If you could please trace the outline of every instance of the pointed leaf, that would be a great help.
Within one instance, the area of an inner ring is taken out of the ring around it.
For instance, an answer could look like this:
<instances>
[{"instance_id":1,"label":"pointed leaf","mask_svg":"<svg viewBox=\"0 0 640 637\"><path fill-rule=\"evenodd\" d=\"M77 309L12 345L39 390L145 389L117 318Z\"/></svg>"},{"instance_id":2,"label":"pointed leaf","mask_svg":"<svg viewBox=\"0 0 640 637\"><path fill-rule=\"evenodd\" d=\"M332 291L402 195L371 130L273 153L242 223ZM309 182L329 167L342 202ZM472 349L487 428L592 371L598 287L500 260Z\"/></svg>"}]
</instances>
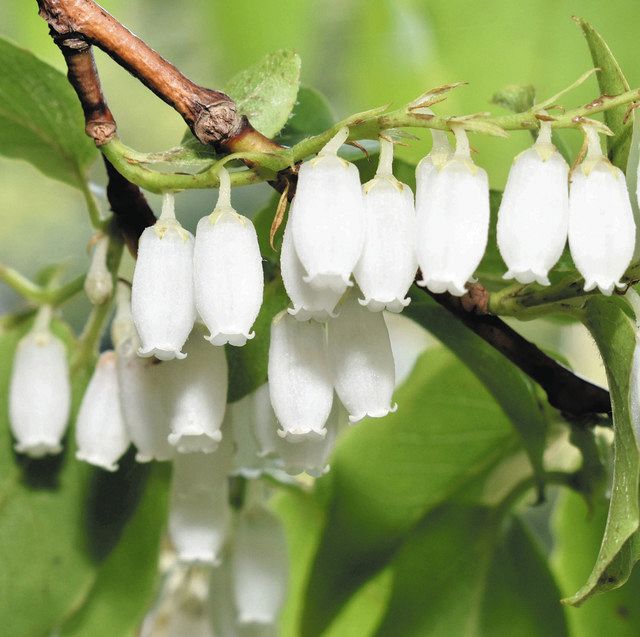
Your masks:
<instances>
[{"instance_id":1,"label":"pointed leaf","mask_svg":"<svg viewBox=\"0 0 640 637\"><path fill-rule=\"evenodd\" d=\"M64 75L40 60L29 52L16 46L7 40L0 38L0 139L0 154L13 158L29 161L46 175L77 187L83 183L85 172L97 155L96 149L84 131L84 119L77 97Z\"/></svg>"}]
</instances>

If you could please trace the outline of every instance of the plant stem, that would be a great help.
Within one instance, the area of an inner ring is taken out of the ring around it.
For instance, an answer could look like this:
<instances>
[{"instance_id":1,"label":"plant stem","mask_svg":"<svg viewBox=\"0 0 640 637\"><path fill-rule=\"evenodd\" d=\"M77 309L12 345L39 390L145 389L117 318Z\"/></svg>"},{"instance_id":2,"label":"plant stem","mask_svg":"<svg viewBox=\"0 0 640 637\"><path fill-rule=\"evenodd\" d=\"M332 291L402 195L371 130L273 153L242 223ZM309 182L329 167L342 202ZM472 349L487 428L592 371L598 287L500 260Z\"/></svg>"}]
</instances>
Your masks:
<instances>
[{"instance_id":1,"label":"plant stem","mask_svg":"<svg viewBox=\"0 0 640 637\"><path fill-rule=\"evenodd\" d=\"M28 301L38 304L49 304L53 306L59 305L83 289L84 275L79 276L62 286L53 288L39 286L12 268L0 264L0 280L10 287Z\"/></svg>"},{"instance_id":2,"label":"plant stem","mask_svg":"<svg viewBox=\"0 0 640 637\"><path fill-rule=\"evenodd\" d=\"M99 231L105 231L108 227L110 219L103 219L95 197L91 190L89 185L84 175L80 175L81 190L84 196L91 223L94 228Z\"/></svg>"}]
</instances>

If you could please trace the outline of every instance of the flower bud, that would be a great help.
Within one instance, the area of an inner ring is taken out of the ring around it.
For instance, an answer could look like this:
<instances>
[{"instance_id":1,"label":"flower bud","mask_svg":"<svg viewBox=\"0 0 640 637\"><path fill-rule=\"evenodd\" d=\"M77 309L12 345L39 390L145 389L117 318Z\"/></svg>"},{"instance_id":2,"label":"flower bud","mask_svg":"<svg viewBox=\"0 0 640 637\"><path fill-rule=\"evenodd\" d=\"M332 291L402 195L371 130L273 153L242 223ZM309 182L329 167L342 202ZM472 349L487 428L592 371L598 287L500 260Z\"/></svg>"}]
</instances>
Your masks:
<instances>
[{"instance_id":1,"label":"flower bud","mask_svg":"<svg viewBox=\"0 0 640 637\"><path fill-rule=\"evenodd\" d=\"M337 151L347 138L349 130L345 127L320 151L317 157L302 164L299 169L296 196L296 210L293 219L293 240L296 252L307 273L305 281L316 287L329 288L341 293L350 285L350 276L361 254L364 237L364 206L358 170L354 165L337 156Z\"/></svg>"},{"instance_id":2,"label":"flower bud","mask_svg":"<svg viewBox=\"0 0 640 637\"><path fill-rule=\"evenodd\" d=\"M287 311L298 320L303 321L313 319L319 322L323 322L334 315L334 309L343 292L328 288L318 288L305 281L306 274L304 268L297 255L293 241L293 219L295 204L295 199L291 205L288 219L284 233L280 261L282 277L285 289L293 304L293 308Z\"/></svg>"},{"instance_id":3,"label":"flower bud","mask_svg":"<svg viewBox=\"0 0 640 637\"><path fill-rule=\"evenodd\" d=\"M101 354L82 400L76 423L76 442L78 449L75 457L110 472L116 471L118 467L117 462L126 451L130 443L121 411L115 352L107 351Z\"/></svg>"},{"instance_id":4,"label":"flower bud","mask_svg":"<svg viewBox=\"0 0 640 637\"><path fill-rule=\"evenodd\" d=\"M170 427L169 442L181 453L203 452L208 453L215 451L221 439L220 429L225 413L228 382L228 370L224 348L212 348L203 341L201 330L196 329L185 346L189 357L183 362L162 363L166 366L164 392L169 408Z\"/></svg>"},{"instance_id":5,"label":"flower bud","mask_svg":"<svg viewBox=\"0 0 640 637\"><path fill-rule=\"evenodd\" d=\"M315 322L300 322L285 312L281 312L272 322L268 366L269 388L272 406L282 429L278 433L283 437L298 441L311 438L324 438L326 431L324 426L330 413L333 399L333 387L327 359L326 346L325 325Z\"/></svg>"},{"instance_id":6,"label":"flower bud","mask_svg":"<svg viewBox=\"0 0 640 637\"><path fill-rule=\"evenodd\" d=\"M365 240L362 254L354 270L354 276L365 298L359 302L372 311L388 310L398 314L411 300L405 297L415 277L417 266L414 246L415 236L415 214L413 194L409 186L398 181L392 174L393 142L381 138L379 164L376 177L363 186L365 210Z\"/></svg>"},{"instance_id":7,"label":"flower bud","mask_svg":"<svg viewBox=\"0 0 640 637\"><path fill-rule=\"evenodd\" d=\"M355 295L349 295L343 301L339 316L331 321L328 327L328 345L329 359L337 395L349 412L349 421L354 423L366 417L382 417L397 409L397 405L391 403L395 381L394 363L388 331L382 314L369 312L356 301Z\"/></svg>"},{"instance_id":8,"label":"flower bud","mask_svg":"<svg viewBox=\"0 0 640 637\"><path fill-rule=\"evenodd\" d=\"M508 268L505 279L515 279L524 285L535 281L542 285L549 285L548 272L561 256L567 239L569 209L568 186L569 166L551 142L551 128L549 122L542 122L536 144L516 157L510 171L498 214L497 239L499 250Z\"/></svg>"},{"instance_id":9,"label":"flower bud","mask_svg":"<svg viewBox=\"0 0 640 637\"><path fill-rule=\"evenodd\" d=\"M256 335L251 328L259 312L262 302L264 285L262 263L256 232L252 222L247 218L237 213L230 204L230 182L228 173L223 167L220 171L220 185L219 198L213 213L198 222L194 252L194 285L197 310L212 334L206 338L216 345L230 344L236 346L241 346Z\"/></svg>"},{"instance_id":10,"label":"flower bud","mask_svg":"<svg viewBox=\"0 0 640 637\"><path fill-rule=\"evenodd\" d=\"M215 453L208 454L198 453L188 453L178 454L174 457L168 524L170 538L181 561L217 564L228 535L231 519L227 476L231 468L231 457L233 450L230 432L226 432L225 439Z\"/></svg>"},{"instance_id":11,"label":"flower bud","mask_svg":"<svg viewBox=\"0 0 640 637\"><path fill-rule=\"evenodd\" d=\"M328 460L335 446L338 434L348 424L346 411L338 398L334 396L332 409L326 424L327 432L324 439L309 439L298 442L280 439L277 446L278 455L287 474L294 476L305 473L312 477L318 478L329 471Z\"/></svg>"},{"instance_id":12,"label":"flower bud","mask_svg":"<svg viewBox=\"0 0 640 637\"><path fill-rule=\"evenodd\" d=\"M145 229L140 238L137 259L132 286L132 309L133 317L142 345L138 353L144 357L154 356L161 360L181 359L185 357L181 350L193 326L195 315L193 287L193 236L181 226L175 217L173 195L165 192L162 214L154 226Z\"/></svg>"},{"instance_id":13,"label":"flower bud","mask_svg":"<svg viewBox=\"0 0 640 637\"><path fill-rule=\"evenodd\" d=\"M459 297L466 293L465 285L481 261L487 242L490 215L488 179L485 171L475 165L471 159L468 140L463 129L454 126L457 144L456 152L432 178L432 182L428 187L429 199L420 199L417 217L417 256L424 280L417 283L435 293L449 292Z\"/></svg>"},{"instance_id":14,"label":"flower bud","mask_svg":"<svg viewBox=\"0 0 640 637\"><path fill-rule=\"evenodd\" d=\"M630 264L635 249L635 224L624 173L609 162L602 152L596 128L592 126L584 126L588 147L586 159L573 171L569 199L569 246L576 267L585 280L584 290L589 291L598 287L603 294L610 295L616 286L621 287L620 279Z\"/></svg>"},{"instance_id":15,"label":"flower bud","mask_svg":"<svg viewBox=\"0 0 640 637\"><path fill-rule=\"evenodd\" d=\"M15 448L17 452L22 453L34 458L39 458L49 454L56 454L62 451L61 441L69 419L71 399L71 391L68 363L64 344L50 331L51 307L43 306L39 311L33 327L18 343L12 368L9 392L9 411L11 430L16 440Z\"/></svg>"},{"instance_id":16,"label":"flower bud","mask_svg":"<svg viewBox=\"0 0 640 637\"><path fill-rule=\"evenodd\" d=\"M96 240L89 269L86 276L84 284L84 289L87 296L93 305L100 305L106 302L111 296L113 289L113 278L107 267L107 257L109 245L109 236L103 235Z\"/></svg>"},{"instance_id":17,"label":"flower bud","mask_svg":"<svg viewBox=\"0 0 640 637\"><path fill-rule=\"evenodd\" d=\"M272 624L276 622L285 599L288 577L288 552L284 528L278 518L261 505L253 504L241 511L238 516L232 553L233 587L239 624Z\"/></svg>"},{"instance_id":18,"label":"flower bud","mask_svg":"<svg viewBox=\"0 0 640 637\"><path fill-rule=\"evenodd\" d=\"M169 424L167 413L163 400L163 392L162 388L168 364L148 359L142 359L136 355L140 343L132 320L128 287L119 282L117 290L118 301L116 314L112 323L112 338L117 356L117 370L122 412L129 437L137 450L136 459L139 463L155 460L163 461L171 459L175 451L168 442Z\"/></svg>"}]
</instances>

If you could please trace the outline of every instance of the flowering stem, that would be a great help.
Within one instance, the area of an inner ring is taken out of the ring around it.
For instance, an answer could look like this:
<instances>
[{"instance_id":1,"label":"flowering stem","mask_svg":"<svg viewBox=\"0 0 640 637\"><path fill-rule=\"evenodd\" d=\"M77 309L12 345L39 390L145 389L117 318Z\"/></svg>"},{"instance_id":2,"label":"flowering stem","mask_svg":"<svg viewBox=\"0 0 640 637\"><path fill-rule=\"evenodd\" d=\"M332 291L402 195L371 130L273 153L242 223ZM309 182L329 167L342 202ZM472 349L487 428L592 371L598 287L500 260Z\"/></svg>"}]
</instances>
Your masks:
<instances>
[{"instance_id":1,"label":"flowering stem","mask_svg":"<svg viewBox=\"0 0 640 637\"><path fill-rule=\"evenodd\" d=\"M103 219L95 197L87 181L84 176L81 176L80 181L82 194L84 196L91 223L94 228L99 231L105 231L108 227L110 219Z\"/></svg>"},{"instance_id":2,"label":"flowering stem","mask_svg":"<svg viewBox=\"0 0 640 637\"><path fill-rule=\"evenodd\" d=\"M10 267L0 264L0 280L11 288L28 301L38 304L49 304L53 306L57 306L82 290L84 281L84 275L77 277L68 283L62 286L54 288L40 286L34 283L26 277Z\"/></svg>"}]
</instances>

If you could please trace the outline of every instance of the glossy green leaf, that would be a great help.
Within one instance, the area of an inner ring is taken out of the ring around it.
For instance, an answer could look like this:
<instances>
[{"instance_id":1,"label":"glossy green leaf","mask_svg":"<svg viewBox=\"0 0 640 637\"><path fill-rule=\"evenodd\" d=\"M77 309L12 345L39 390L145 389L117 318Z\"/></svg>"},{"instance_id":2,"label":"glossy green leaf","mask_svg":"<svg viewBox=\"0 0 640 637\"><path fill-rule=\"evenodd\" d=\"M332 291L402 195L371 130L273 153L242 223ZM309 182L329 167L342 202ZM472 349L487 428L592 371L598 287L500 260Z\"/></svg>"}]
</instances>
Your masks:
<instances>
[{"instance_id":1,"label":"glossy green leaf","mask_svg":"<svg viewBox=\"0 0 640 637\"><path fill-rule=\"evenodd\" d=\"M79 187L85 179L85 172L97 154L95 147L84 132L84 118L76 95L63 74L41 61L28 51L19 48L7 40L0 38L0 135L0 154L13 158L27 160L48 176L74 186Z\"/></svg>"},{"instance_id":2,"label":"glossy green leaf","mask_svg":"<svg viewBox=\"0 0 640 637\"><path fill-rule=\"evenodd\" d=\"M585 304L585 323L597 344L605 365L612 402L615 442L614 473L608 517L600 548L595 565L584 585L571 597L565 600L568 604L579 605L594 594L622 586L629 576L632 566L639 557L637 542L628 542L638 529L640 520L638 483L640 462L629 412L629 380L635 341L635 333L630 321L620 306L612 300L596 295Z\"/></svg>"},{"instance_id":3,"label":"glossy green leaf","mask_svg":"<svg viewBox=\"0 0 640 637\"><path fill-rule=\"evenodd\" d=\"M0 404L0 556L3 566L0 582L0 620L6 635L42 636L53 634L132 635L150 597L157 570L159 536L163 523L167 485L161 469L154 468L144 489L144 476L150 471L134 463L131 453L119 472L112 475L75 460L72 435L67 435L67 447L62 455L42 460L30 460L13 455L5 398ZM13 330L0 333L0 397L6 397L13 354L18 341L31 324L24 320ZM73 377L73 411L75 415L88 378L87 372L80 372ZM53 329L70 347L74 338L64 324L56 322ZM118 614L105 625L105 616L116 608Z\"/></svg>"},{"instance_id":4,"label":"glossy green leaf","mask_svg":"<svg viewBox=\"0 0 640 637\"><path fill-rule=\"evenodd\" d=\"M296 103L289 119L278 138L279 143L289 146L293 146L306 137L319 134L332 127L336 120L330 105L326 98L319 92L312 88L305 86L301 86L298 93Z\"/></svg>"},{"instance_id":5,"label":"glossy green leaf","mask_svg":"<svg viewBox=\"0 0 640 637\"><path fill-rule=\"evenodd\" d=\"M430 514L410 536L393 563L393 591L387 613L376 635L380 637L395 634L405 637L445 637L456 635L537 637L541 635L568 636L565 617L559 601L559 592L544 560L532 539L518 519L509 520L506 529L491 509L447 504Z\"/></svg>"},{"instance_id":6,"label":"glossy green leaf","mask_svg":"<svg viewBox=\"0 0 640 637\"><path fill-rule=\"evenodd\" d=\"M542 407L539 403L532 383L517 367L491 346L455 318L423 291L414 286L412 290L412 302L404 312L428 330L456 355L473 372L489 391L502 408L521 438L522 444L528 455L535 473L539 476L539 487L542 488L543 457L547 428L547 424Z\"/></svg>"},{"instance_id":7,"label":"glossy green leaf","mask_svg":"<svg viewBox=\"0 0 640 637\"><path fill-rule=\"evenodd\" d=\"M239 113L247 116L253 127L266 136L271 138L284 127L295 104L299 86L301 63L300 57L294 51L282 50L267 55L256 64L234 76L225 88L225 92L235 100Z\"/></svg>"},{"instance_id":8,"label":"glossy green leaf","mask_svg":"<svg viewBox=\"0 0 640 637\"><path fill-rule=\"evenodd\" d=\"M136 497L132 498L131 509L136 511L127 523L116 547L99 566L92 586L87 592L81 605L65 624L60 632L63 637L81 637L88 635L95 637L136 637L139 633L139 627L152 601L158 579L158 567L161 533L165 528L170 469L167 463L141 466L131 463L129 473L120 477L128 484L120 484L111 478L113 492L116 488L115 496L122 498L133 485ZM108 509L107 514L112 516L114 511Z\"/></svg>"},{"instance_id":9,"label":"glossy green leaf","mask_svg":"<svg viewBox=\"0 0 640 637\"><path fill-rule=\"evenodd\" d=\"M580 495L567 491L561 495L554 515L553 528L556 543L553 562L554 572L564 594L571 594L586 581L593 564L593 556L599 549L606 523L608 502L602 499L592 502L589 509ZM621 588L591 598L579 608L567 607L567 616L573 634L580 637L599 637L605 634L609 637L634 637L640 634L640 608L636 602L640 597L640 571L635 570Z\"/></svg>"},{"instance_id":10,"label":"glossy green leaf","mask_svg":"<svg viewBox=\"0 0 640 637\"><path fill-rule=\"evenodd\" d=\"M592 58L594 67L601 69L597 75L601 93L604 97L609 96L614 96L629 90L629 85L622 70L609 47L598 31L588 22L580 18L574 18L584 33ZM615 165L624 170L627 162L631 138L631 124L624 121L627 108L625 104L605 111L604 118L607 125L614 133L614 137L608 137L607 142L610 158Z\"/></svg>"},{"instance_id":11,"label":"glossy green leaf","mask_svg":"<svg viewBox=\"0 0 640 637\"><path fill-rule=\"evenodd\" d=\"M324 533L313 565L307 590L301 633L310 637L321 634L356 590L386 564L406 533L430 510L495 462L513 442L511 427L503 412L473 374L444 350L434 349L426 352L418 362L411 381L403 385L397 393L398 411L382 420L369 419L346 432L332 459L332 472L319 483L329 480L330 493L328 515Z\"/></svg>"},{"instance_id":12,"label":"glossy green leaf","mask_svg":"<svg viewBox=\"0 0 640 637\"><path fill-rule=\"evenodd\" d=\"M264 298L259 314L253 328L256 335L242 347L225 346L229 368L228 402L235 402L265 383L267 379L268 355L270 340L270 330L272 318L280 311L287 307L288 300L281 279L278 278L265 285Z\"/></svg>"}]
</instances>

